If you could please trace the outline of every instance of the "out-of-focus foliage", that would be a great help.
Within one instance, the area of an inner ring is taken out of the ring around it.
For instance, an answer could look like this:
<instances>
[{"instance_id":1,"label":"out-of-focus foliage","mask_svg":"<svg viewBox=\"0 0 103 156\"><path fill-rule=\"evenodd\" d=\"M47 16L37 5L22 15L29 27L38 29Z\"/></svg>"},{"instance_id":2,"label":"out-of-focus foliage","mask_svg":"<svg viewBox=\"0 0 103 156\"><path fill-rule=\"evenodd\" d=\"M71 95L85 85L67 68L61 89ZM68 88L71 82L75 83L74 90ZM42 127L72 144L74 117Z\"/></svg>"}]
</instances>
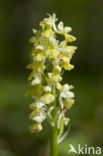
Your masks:
<instances>
[{"instance_id":1,"label":"out-of-focus foliage","mask_svg":"<svg viewBox=\"0 0 103 156\"><path fill-rule=\"evenodd\" d=\"M76 45L78 49L72 61L75 66L75 70L64 74L64 83L66 82L75 85L75 103L68 115L71 119L71 124L70 131L67 138L64 142L60 144L59 149L59 156L68 156L69 144L73 144L75 147L79 144L87 144L93 146L102 146L103 144L103 84L103 48L102 44L103 32L103 0L33 0L25 0L20 1L14 0L1 0L0 3L0 156L49 156L48 149L49 147L48 142L49 144L50 127L47 126L46 121L44 124L44 131L39 134L30 134L28 127L31 124L28 118L30 111L28 105L31 101L23 96L28 88L26 86L27 82L26 78L27 78L28 73L25 67L30 61L28 58L31 50L31 46L28 42L29 38L33 35L31 30L33 27L38 28L37 24L45 17L46 13L51 13L55 12L60 20L64 21L65 25L70 25L73 29L73 35L77 37Z\"/></svg>"}]
</instances>

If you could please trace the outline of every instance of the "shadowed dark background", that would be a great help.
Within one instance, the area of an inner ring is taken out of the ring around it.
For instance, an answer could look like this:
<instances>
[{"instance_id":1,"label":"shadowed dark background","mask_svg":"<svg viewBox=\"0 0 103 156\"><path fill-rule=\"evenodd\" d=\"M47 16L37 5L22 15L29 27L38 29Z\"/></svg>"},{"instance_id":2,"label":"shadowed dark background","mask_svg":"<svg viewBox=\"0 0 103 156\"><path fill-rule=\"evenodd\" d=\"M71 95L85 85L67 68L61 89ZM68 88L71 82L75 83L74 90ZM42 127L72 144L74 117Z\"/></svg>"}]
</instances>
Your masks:
<instances>
[{"instance_id":1,"label":"shadowed dark background","mask_svg":"<svg viewBox=\"0 0 103 156\"><path fill-rule=\"evenodd\" d=\"M75 66L74 70L69 72L65 72L64 77L64 81L75 86L74 90L75 94L75 103L67 115L71 118L71 126L70 131L66 139L60 144L59 149L59 156L68 156L69 144L71 143L75 148L79 144L83 145L94 146L94 147L98 146L103 147L103 42L103 0L29 0L0 0L0 156L49 156L49 144L50 128L45 121L44 124L44 131L38 134L30 134L28 127L32 122L28 118L30 111L28 106L32 99L25 98L24 95L28 88L27 85L27 76L29 72L25 68L30 61L29 56L32 46L28 41L32 34L32 28L38 28L38 23L45 17L47 13L51 13L55 12L57 14L57 18L73 28L72 34L77 37L77 41L72 44L78 47L78 48L72 60L72 62Z\"/></svg>"}]
</instances>

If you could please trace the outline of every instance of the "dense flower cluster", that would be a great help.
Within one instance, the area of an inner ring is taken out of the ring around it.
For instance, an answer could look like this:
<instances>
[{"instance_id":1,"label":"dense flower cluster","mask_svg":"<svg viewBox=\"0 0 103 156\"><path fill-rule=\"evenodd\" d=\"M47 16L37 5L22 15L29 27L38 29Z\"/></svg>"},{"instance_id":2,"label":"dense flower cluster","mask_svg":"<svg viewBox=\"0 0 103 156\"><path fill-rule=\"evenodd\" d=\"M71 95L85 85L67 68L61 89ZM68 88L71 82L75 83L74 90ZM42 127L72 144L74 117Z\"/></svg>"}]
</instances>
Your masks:
<instances>
[{"instance_id":1,"label":"dense flower cluster","mask_svg":"<svg viewBox=\"0 0 103 156\"><path fill-rule=\"evenodd\" d=\"M64 27L64 26L63 22L59 22L56 26L56 23L57 19L55 14L52 15L49 15L49 17L44 19L40 23L40 29L38 30L33 29L34 36L29 40L33 43L32 55L31 53L32 61L32 63L28 65L28 68L32 70L30 74L28 79L29 79L31 87L31 89L27 94L28 96L32 96L33 100L33 104L30 104L30 108L32 109L32 113L30 115L30 119L34 120L34 124L30 126L31 131L33 132L37 132L42 130L42 122L47 118L52 127L53 125L54 127L53 115L53 111L56 110L57 114L57 122L58 132L59 130L62 122L63 125L67 125L69 121L69 118L66 118L65 115L66 110L70 108L74 102L73 97L74 99L74 94L71 90L72 88L73 87L67 84L61 85L63 70L69 70L73 69L74 66L70 64L70 59L71 61L72 56L76 49L76 47L68 45L68 42L72 42L76 40L77 39L68 33L70 33L72 29L69 27ZM64 38L61 42L60 40L61 40L61 36L65 37Z\"/></svg>"}]
</instances>

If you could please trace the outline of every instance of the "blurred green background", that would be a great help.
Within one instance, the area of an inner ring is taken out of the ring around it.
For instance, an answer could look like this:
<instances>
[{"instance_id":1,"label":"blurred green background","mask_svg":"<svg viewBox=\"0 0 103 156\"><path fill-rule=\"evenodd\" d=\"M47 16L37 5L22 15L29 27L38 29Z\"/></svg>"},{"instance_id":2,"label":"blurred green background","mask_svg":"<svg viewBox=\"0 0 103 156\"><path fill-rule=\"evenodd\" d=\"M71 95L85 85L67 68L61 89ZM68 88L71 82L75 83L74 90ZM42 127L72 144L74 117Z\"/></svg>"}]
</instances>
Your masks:
<instances>
[{"instance_id":1,"label":"blurred green background","mask_svg":"<svg viewBox=\"0 0 103 156\"><path fill-rule=\"evenodd\" d=\"M32 99L25 98L25 93L28 89L27 84L27 76L29 72L25 68L30 61L29 56L32 47L28 41L32 34L32 28L38 28L38 23L45 17L47 13L51 13L56 12L58 19L64 21L65 25L70 26L73 28L72 34L77 37L77 41L72 45L76 45L78 48L71 62L76 66L74 70L70 72L65 72L64 77L64 81L75 86L74 93L75 91L75 104L72 108L67 114L71 119L71 125L70 131L66 139L60 144L59 149L59 156L68 156L69 144L73 144L75 148L79 144L83 145L94 146L94 147L98 146L103 147L103 42L103 0L29 0L0 0L0 156L49 156L49 144L50 128L45 121L44 126L44 131L38 134L30 134L28 127L32 122L28 118L30 111L28 106Z\"/></svg>"}]
</instances>

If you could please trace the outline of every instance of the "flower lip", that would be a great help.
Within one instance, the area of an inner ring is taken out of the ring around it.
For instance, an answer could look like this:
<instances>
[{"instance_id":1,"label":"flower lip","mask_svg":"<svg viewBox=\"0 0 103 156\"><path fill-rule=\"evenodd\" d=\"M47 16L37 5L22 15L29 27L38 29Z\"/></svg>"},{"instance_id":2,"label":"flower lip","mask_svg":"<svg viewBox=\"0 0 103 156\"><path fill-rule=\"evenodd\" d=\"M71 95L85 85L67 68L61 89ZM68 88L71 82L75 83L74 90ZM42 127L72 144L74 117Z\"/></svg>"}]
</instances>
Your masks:
<instances>
[{"instance_id":1,"label":"flower lip","mask_svg":"<svg viewBox=\"0 0 103 156\"><path fill-rule=\"evenodd\" d=\"M38 45L37 47L36 45L36 49L38 49L43 50L43 46L42 45Z\"/></svg>"},{"instance_id":2,"label":"flower lip","mask_svg":"<svg viewBox=\"0 0 103 156\"><path fill-rule=\"evenodd\" d=\"M34 124L30 126L30 130L32 133L41 131L43 129L41 124L39 123L34 123Z\"/></svg>"},{"instance_id":3,"label":"flower lip","mask_svg":"<svg viewBox=\"0 0 103 156\"><path fill-rule=\"evenodd\" d=\"M41 80L37 77L32 81L32 85L40 84Z\"/></svg>"},{"instance_id":4,"label":"flower lip","mask_svg":"<svg viewBox=\"0 0 103 156\"><path fill-rule=\"evenodd\" d=\"M36 108L40 108L44 106L45 104L40 101L37 101L37 102L30 104L30 108L32 109Z\"/></svg>"},{"instance_id":5,"label":"flower lip","mask_svg":"<svg viewBox=\"0 0 103 156\"><path fill-rule=\"evenodd\" d=\"M51 92L51 87L47 86L45 88L44 86L44 91L47 92Z\"/></svg>"},{"instance_id":6,"label":"flower lip","mask_svg":"<svg viewBox=\"0 0 103 156\"><path fill-rule=\"evenodd\" d=\"M52 103L55 99L54 95L51 95L53 94L46 92L48 93L46 93L42 96L40 100L46 104L48 104Z\"/></svg>"}]
</instances>

